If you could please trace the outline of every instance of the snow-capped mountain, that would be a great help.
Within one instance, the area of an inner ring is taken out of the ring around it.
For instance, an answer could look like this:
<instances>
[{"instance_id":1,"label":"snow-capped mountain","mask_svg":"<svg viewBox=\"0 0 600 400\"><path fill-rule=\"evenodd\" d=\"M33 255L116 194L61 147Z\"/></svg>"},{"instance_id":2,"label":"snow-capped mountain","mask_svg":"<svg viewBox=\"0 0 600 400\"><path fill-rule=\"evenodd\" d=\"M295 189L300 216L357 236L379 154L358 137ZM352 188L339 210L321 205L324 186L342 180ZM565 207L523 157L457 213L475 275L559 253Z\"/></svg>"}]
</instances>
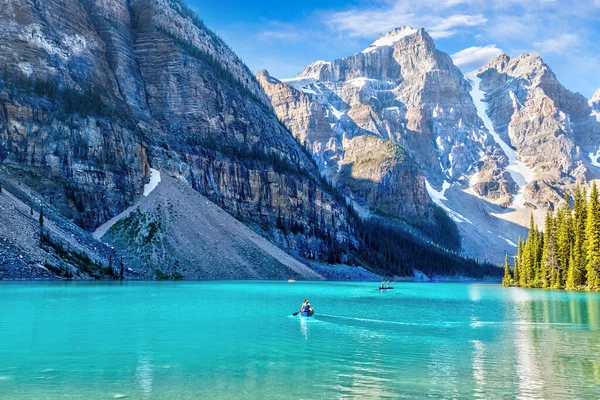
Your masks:
<instances>
[{"instance_id":1,"label":"snow-capped mountain","mask_svg":"<svg viewBox=\"0 0 600 400\"><path fill-rule=\"evenodd\" d=\"M322 172L358 203L372 212L414 222L415 213L407 213L400 207L383 210L372 197L361 195L360 185L378 183L377 199L386 198L386 203L410 204L415 198L398 196L386 189L391 185L420 189L419 180L423 180L428 196L418 198L422 205L433 200L457 223L462 235L464 252L498 261L507 252L514 252L515 244L531 212L537 215L561 201L576 181L583 182L594 176L598 138L597 121L592 117L594 102L570 92L561 85L549 68L536 54L512 58L502 55L481 69L465 77L453 63L450 56L436 49L433 40L424 30L402 27L382 35L367 48L351 56L329 62L320 61L307 65L295 78L278 80L263 72L258 76L279 117L299 140L310 148ZM417 173L401 178L375 172L365 173L356 152L360 149L365 160L381 157L386 159L387 169L393 169L394 161L385 157L386 151L366 144L367 140L398 146L417 167Z\"/></svg>"},{"instance_id":2,"label":"snow-capped mountain","mask_svg":"<svg viewBox=\"0 0 600 400\"><path fill-rule=\"evenodd\" d=\"M552 207L559 203L575 181L584 182L597 174L595 162L600 132L600 125L590 116L592 112L586 98L579 94L571 92L560 84L551 70L536 53L513 58L506 55L501 55L476 72L482 90L486 92L485 100L488 105L488 113L493 122L499 138L515 148L521 162L520 169L528 175L524 189L527 200L533 207Z\"/></svg>"}]
</instances>

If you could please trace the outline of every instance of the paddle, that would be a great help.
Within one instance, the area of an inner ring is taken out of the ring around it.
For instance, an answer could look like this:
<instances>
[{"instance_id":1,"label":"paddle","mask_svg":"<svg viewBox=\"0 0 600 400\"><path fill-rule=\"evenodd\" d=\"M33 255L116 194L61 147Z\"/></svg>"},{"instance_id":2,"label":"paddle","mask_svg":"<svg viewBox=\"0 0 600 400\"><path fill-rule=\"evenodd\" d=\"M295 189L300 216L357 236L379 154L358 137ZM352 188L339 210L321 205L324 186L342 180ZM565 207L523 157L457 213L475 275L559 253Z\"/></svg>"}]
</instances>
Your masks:
<instances>
[{"instance_id":1,"label":"paddle","mask_svg":"<svg viewBox=\"0 0 600 400\"><path fill-rule=\"evenodd\" d=\"M296 316L300 313L298 312L294 313L293 312L292 316Z\"/></svg>"}]
</instances>

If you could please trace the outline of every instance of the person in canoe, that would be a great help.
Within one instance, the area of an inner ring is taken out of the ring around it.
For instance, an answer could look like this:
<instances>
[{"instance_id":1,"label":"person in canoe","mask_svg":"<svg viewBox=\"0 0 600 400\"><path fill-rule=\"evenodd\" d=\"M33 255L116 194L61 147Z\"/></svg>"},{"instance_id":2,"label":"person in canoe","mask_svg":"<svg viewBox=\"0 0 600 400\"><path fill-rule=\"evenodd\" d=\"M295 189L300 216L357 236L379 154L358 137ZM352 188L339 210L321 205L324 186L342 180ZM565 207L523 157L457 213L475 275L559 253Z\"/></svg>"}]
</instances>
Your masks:
<instances>
[{"instance_id":1,"label":"person in canoe","mask_svg":"<svg viewBox=\"0 0 600 400\"><path fill-rule=\"evenodd\" d=\"M314 311L311 307L309 301L306 299L305 299L300 309L300 312L303 313L309 313L313 311Z\"/></svg>"}]
</instances>

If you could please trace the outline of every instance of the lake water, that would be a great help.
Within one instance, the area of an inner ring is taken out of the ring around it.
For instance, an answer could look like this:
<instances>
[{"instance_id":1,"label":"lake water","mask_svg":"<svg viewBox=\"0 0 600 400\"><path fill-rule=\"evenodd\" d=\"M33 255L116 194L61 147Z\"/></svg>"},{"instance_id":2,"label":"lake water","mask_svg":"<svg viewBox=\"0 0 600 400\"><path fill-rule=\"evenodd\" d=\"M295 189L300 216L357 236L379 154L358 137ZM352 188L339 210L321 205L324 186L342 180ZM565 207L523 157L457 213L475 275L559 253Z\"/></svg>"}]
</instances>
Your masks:
<instances>
[{"instance_id":1,"label":"lake water","mask_svg":"<svg viewBox=\"0 0 600 400\"><path fill-rule=\"evenodd\" d=\"M482 284L397 284L394 290L380 293L373 283L186 282L64 283L31 283L0 283L0 399L103 399L118 398L145 399L213 399L454 398L516 398L563 399L600 397L600 294L514 289ZM316 309L315 318L303 318L290 316L307 297Z\"/></svg>"}]
</instances>

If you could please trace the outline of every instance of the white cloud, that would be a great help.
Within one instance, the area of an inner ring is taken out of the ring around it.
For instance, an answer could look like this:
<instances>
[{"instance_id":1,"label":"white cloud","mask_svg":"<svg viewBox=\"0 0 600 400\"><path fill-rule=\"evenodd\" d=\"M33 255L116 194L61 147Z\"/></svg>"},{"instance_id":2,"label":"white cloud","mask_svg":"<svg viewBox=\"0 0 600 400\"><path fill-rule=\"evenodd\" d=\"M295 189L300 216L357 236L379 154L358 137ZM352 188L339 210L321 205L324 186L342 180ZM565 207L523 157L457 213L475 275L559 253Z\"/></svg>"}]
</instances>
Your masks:
<instances>
[{"instance_id":1,"label":"white cloud","mask_svg":"<svg viewBox=\"0 0 600 400\"><path fill-rule=\"evenodd\" d=\"M470 70L482 67L484 65L494 58L503 53L501 49L497 48L496 45L488 45L483 47L477 46L469 47L451 55L455 65L461 68Z\"/></svg>"},{"instance_id":2,"label":"white cloud","mask_svg":"<svg viewBox=\"0 0 600 400\"><path fill-rule=\"evenodd\" d=\"M366 37L371 38L379 34L401 26L412 26L416 28L424 27L435 38L441 38L453 36L458 32L460 28L477 26L487 23L487 18L481 14L470 14L458 13L440 14L435 12L436 2L432 0L425 0L418 4L407 0L399 0L390 5L386 4L382 7L363 9L357 8L345 11L331 13L326 21L330 28L334 31L356 37ZM442 5L441 9L447 9L462 2L451 1Z\"/></svg>"},{"instance_id":3,"label":"white cloud","mask_svg":"<svg viewBox=\"0 0 600 400\"><path fill-rule=\"evenodd\" d=\"M543 54L555 53L559 54L567 51L578 45L579 41L578 35L574 34L564 34L555 38L542 41L534 42L533 45L539 52Z\"/></svg>"},{"instance_id":4,"label":"white cloud","mask_svg":"<svg viewBox=\"0 0 600 400\"><path fill-rule=\"evenodd\" d=\"M295 25L278 21L269 21L256 35L257 38L262 41L267 43L278 42L283 42L292 43L299 42L307 38L309 35L308 31L300 29Z\"/></svg>"},{"instance_id":5,"label":"white cloud","mask_svg":"<svg viewBox=\"0 0 600 400\"><path fill-rule=\"evenodd\" d=\"M262 40L269 41L277 40L282 41L297 41L302 37L296 32L290 32L271 30L266 30L258 33L258 37Z\"/></svg>"}]
</instances>

